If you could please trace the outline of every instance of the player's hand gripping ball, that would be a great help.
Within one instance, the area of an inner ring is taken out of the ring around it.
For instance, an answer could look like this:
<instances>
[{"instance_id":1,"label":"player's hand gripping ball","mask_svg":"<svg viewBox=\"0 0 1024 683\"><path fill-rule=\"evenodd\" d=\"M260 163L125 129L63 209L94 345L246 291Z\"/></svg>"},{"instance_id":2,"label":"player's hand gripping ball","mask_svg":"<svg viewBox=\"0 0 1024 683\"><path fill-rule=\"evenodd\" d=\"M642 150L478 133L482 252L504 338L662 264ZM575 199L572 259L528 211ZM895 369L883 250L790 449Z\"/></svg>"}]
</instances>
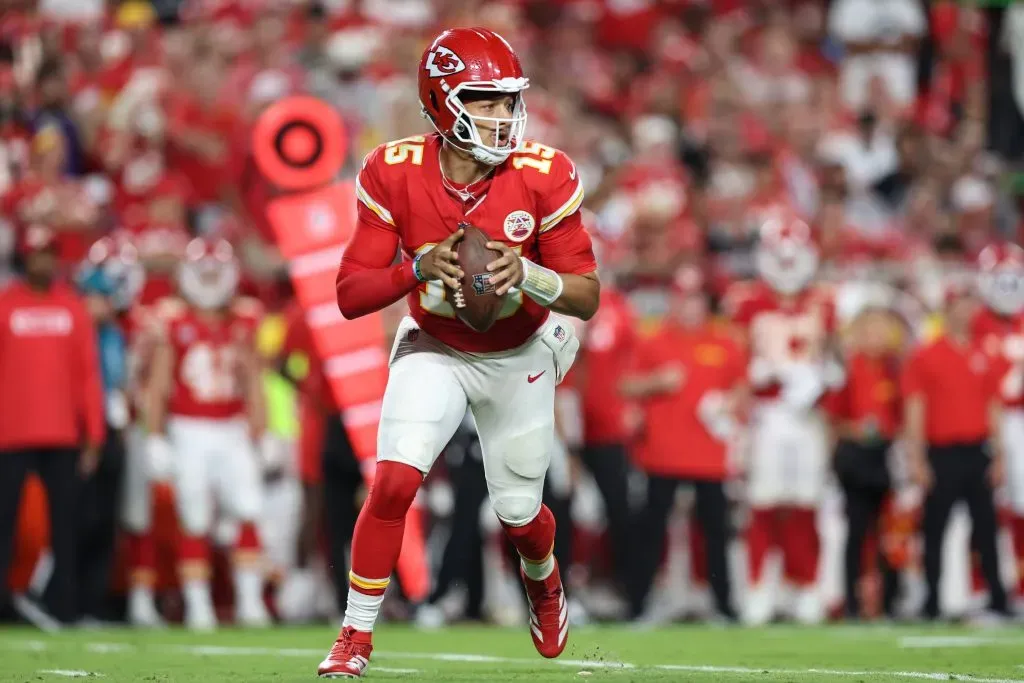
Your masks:
<instances>
[{"instance_id":1,"label":"player's hand gripping ball","mask_svg":"<svg viewBox=\"0 0 1024 683\"><path fill-rule=\"evenodd\" d=\"M459 227L464 233L462 238L455 246L459 265L463 272L458 288L446 287L448 300L453 306L458 318L476 332L485 332L495 323L504 304L504 291L501 295L497 293L501 283L495 281L495 273L489 271L488 266L501 257L502 252L488 247L489 238L482 230L469 224L463 224Z\"/></svg>"}]
</instances>

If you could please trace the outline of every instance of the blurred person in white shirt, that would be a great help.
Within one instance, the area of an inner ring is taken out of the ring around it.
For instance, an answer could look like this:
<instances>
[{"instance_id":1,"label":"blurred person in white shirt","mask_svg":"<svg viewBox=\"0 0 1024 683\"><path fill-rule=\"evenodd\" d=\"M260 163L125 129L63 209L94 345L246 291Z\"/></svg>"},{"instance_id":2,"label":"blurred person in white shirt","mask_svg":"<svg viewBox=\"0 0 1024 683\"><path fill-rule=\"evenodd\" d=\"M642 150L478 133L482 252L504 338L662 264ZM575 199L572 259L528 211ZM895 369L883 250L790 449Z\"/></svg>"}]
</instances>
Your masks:
<instances>
[{"instance_id":1,"label":"blurred person in white shirt","mask_svg":"<svg viewBox=\"0 0 1024 683\"><path fill-rule=\"evenodd\" d=\"M916 76L916 51L918 42L927 30L927 20L919 0L836 0L832 5L828 20L828 32L842 44L845 52L840 69L841 87L844 101L851 109L860 110L868 101L872 79L879 78L885 83L890 97L899 105L905 107L912 103L917 93Z\"/></svg>"}]
</instances>

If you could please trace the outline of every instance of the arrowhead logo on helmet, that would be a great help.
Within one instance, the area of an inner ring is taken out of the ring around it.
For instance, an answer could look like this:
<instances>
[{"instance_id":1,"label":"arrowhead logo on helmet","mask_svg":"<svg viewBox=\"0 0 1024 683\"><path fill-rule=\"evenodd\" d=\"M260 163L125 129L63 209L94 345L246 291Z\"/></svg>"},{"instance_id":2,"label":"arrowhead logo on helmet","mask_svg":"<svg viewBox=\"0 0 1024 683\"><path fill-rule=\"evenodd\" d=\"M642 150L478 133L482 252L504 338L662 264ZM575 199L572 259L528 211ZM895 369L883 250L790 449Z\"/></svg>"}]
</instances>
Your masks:
<instances>
[{"instance_id":1,"label":"arrowhead logo on helmet","mask_svg":"<svg viewBox=\"0 0 1024 683\"><path fill-rule=\"evenodd\" d=\"M466 68L462 60L451 50L439 44L434 50L429 53L426 63L426 68L430 76L434 78L448 76L461 72Z\"/></svg>"}]
</instances>

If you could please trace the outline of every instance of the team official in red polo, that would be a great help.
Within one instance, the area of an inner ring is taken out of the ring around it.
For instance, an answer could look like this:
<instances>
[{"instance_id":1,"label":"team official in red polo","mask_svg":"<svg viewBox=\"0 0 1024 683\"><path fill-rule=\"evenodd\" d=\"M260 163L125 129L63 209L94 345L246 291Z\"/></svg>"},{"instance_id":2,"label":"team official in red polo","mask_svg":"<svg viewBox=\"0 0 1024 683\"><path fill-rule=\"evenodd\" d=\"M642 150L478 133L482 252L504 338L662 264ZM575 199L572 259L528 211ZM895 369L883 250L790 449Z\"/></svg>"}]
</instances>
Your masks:
<instances>
[{"instance_id":1,"label":"team official in red polo","mask_svg":"<svg viewBox=\"0 0 1024 683\"><path fill-rule=\"evenodd\" d=\"M45 485L49 507L53 572L44 599L51 614L63 623L77 619L75 538L76 502L81 477L90 475L96 468L105 429L104 400L94 325L85 304L70 286L55 281L56 245L52 231L42 226L29 226L23 234L20 247L25 277L0 292L0 577L6 576L11 562L14 530L23 483L30 469L37 473ZM7 583L0 581L0 601L6 602Z\"/></svg>"},{"instance_id":2,"label":"team official in red polo","mask_svg":"<svg viewBox=\"0 0 1024 683\"><path fill-rule=\"evenodd\" d=\"M645 509L639 514L632 534L634 570L630 572L629 598L634 618L641 614L662 554L667 523L680 484L693 484L696 495L696 518L705 535L709 579L719 612L731 621L736 617L731 601L726 548L729 535L724 482L729 473L727 447L737 430L735 409L745 390L746 357L729 333L709 320L709 301L698 275L689 273L680 278L673 300L669 319L654 336L641 342L637 350L634 371L622 381L623 394L643 402L644 429L634 455L634 462L648 476Z\"/></svg>"},{"instance_id":3,"label":"team official in red polo","mask_svg":"<svg viewBox=\"0 0 1024 683\"><path fill-rule=\"evenodd\" d=\"M861 617L861 607L857 588L862 571L864 543L869 533L879 533L879 520L883 504L890 490L889 456L894 438L901 427L902 403L899 387L899 359L890 340L896 319L883 302L876 301L856 315L852 327L854 349L846 363L845 384L827 398L826 405L833 419L837 440L833 467L844 493L848 530L844 558L845 611L847 616L855 619ZM895 586L886 585L885 608L890 609Z\"/></svg>"},{"instance_id":4,"label":"team official in red polo","mask_svg":"<svg viewBox=\"0 0 1024 683\"><path fill-rule=\"evenodd\" d=\"M628 412L627 401L619 394L619 387L625 368L622 360L631 356L636 340L635 323L625 295L606 285L602 290L599 309L593 319L587 322L581 336L581 349L575 366L569 377L570 386L579 393L583 424L580 460L592 475L604 502L616 578L625 584L627 575L629 508L627 482L629 470L627 444L629 440L629 428L626 417ZM602 269L602 276L607 280L606 270Z\"/></svg>"},{"instance_id":5,"label":"team official in red polo","mask_svg":"<svg viewBox=\"0 0 1024 683\"><path fill-rule=\"evenodd\" d=\"M996 539L996 514L992 490L1002 483L1004 469L1003 454L998 432L1002 413L996 364L971 337L971 320L976 311L976 301L966 287L958 286L950 289L945 300L945 330L936 340L915 349L903 371L902 388L905 399L906 442L908 458L915 481L927 492L924 508L924 563L928 594L924 609L924 617L934 619L940 615L939 592L943 540L951 509L958 500L965 500L971 515L974 540L990 592L990 610L1004 615L1008 610L1006 593L1000 578Z\"/></svg>"}]
</instances>

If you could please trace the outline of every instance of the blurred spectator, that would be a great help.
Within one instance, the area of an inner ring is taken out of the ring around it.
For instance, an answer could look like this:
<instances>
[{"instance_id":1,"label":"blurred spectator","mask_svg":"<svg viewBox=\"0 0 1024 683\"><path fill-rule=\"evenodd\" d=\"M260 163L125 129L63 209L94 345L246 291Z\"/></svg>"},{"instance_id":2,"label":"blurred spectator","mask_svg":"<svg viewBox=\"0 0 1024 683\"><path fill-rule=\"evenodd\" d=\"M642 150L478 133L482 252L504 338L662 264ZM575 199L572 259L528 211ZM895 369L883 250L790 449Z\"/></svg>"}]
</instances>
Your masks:
<instances>
[{"instance_id":1,"label":"blurred spectator","mask_svg":"<svg viewBox=\"0 0 1024 683\"><path fill-rule=\"evenodd\" d=\"M608 526L610 559L617 581L625 587L628 572L630 512L627 491L629 464L628 444L633 425L628 424L632 407L620 394L619 384L627 366L621 361L633 354L636 340L635 321L625 296L615 290L612 274L604 270L601 307L593 319L587 323L582 334L582 347L568 381L581 404L582 420L581 444L568 444L578 449L582 462L590 472L601 494Z\"/></svg>"},{"instance_id":2,"label":"blurred spectator","mask_svg":"<svg viewBox=\"0 0 1024 683\"><path fill-rule=\"evenodd\" d=\"M829 19L829 31L840 42L845 53L840 68L840 76L843 98L847 105L857 112L868 104L871 90L877 80L883 84L887 96L902 108L911 105L916 95L916 49L927 28L927 19L918 0L837 0L831 4Z\"/></svg>"},{"instance_id":3,"label":"blurred spectator","mask_svg":"<svg viewBox=\"0 0 1024 683\"><path fill-rule=\"evenodd\" d=\"M0 292L0 442L0 575L6 576L10 565L18 506L27 472L35 470L45 485L49 507L51 550L55 566L44 599L48 610L59 622L70 623L79 617L76 570L76 551L81 478L95 474L105 436L102 387L96 331L85 303L69 287L57 281L56 241L53 233L44 227L33 225L24 232L20 253L24 262L25 279ZM6 581L1 590L6 593Z\"/></svg>"},{"instance_id":4,"label":"blurred spectator","mask_svg":"<svg viewBox=\"0 0 1024 683\"><path fill-rule=\"evenodd\" d=\"M727 504L723 484L730 474L727 453L729 442L735 438L738 426L735 415L745 383L746 358L727 333L709 320L709 300L696 273L690 273L673 296L672 308L662 330L638 346L635 372L623 379L622 388L626 396L643 401L645 426L633 460L648 477L644 508L636 518L631 537L633 566L628 592L633 618L642 616L663 549L667 524L680 484L693 484L696 494L696 517L705 538L708 575L719 613L731 621L737 617L732 603L726 548L730 535Z\"/></svg>"},{"instance_id":5,"label":"blurred spectator","mask_svg":"<svg viewBox=\"0 0 1024 683\"><path fill-rule=\"evenodd\" d=\"M52 126L57 128L63 138L63 154L60 171L71 176L79 176L84 174L86 166L85 147L76 122L69 111L67 75L64 63L55 59L42 62L36 73L36 84L37 103L33 118L33 127L37 132Z\"/></svg>"}]
</instances>

